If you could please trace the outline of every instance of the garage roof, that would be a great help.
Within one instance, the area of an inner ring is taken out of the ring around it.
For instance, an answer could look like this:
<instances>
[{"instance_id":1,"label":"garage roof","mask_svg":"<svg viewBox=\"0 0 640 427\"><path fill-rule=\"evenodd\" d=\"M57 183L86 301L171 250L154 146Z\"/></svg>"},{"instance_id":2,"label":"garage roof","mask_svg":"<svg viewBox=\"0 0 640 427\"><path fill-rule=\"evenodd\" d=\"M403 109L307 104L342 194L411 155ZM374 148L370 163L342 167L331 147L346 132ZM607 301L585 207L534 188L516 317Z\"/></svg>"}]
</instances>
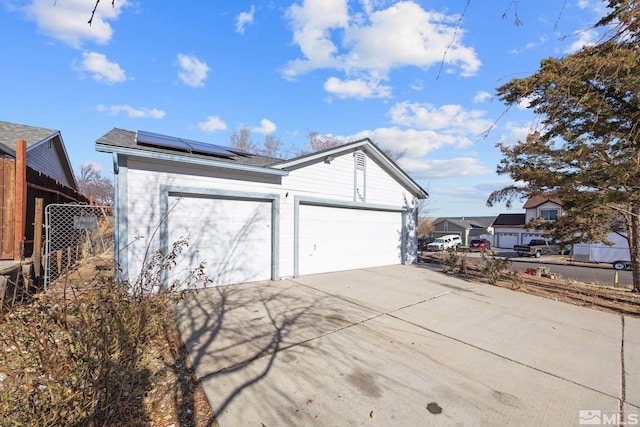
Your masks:
<instances>
[{"instance_id":1,"label":"garage roof","mask_svg":"<svg viewBox=\"0 0 640 427\"><path fill-rule=\"evenodd\" d=\"M231 148L216 146L223 150L229 150L239 155L233 157L229 156L210 154L205 154L178 147L173 148L157 145L137 144L137 132L114 128L96 141L96 150L102 152L182 162L261 173L284 176L288 175L288 171L323 161L328 158L356 151L362 151L366 153L407 188L419 199L424 199L428 198L428 193L407 174L391 159L367 138L343 145L304 155L288 160L277 159L270 157L239 152ZM171 139L183 140L179 138L165 137Z\"/></svg>"}]
</instances>

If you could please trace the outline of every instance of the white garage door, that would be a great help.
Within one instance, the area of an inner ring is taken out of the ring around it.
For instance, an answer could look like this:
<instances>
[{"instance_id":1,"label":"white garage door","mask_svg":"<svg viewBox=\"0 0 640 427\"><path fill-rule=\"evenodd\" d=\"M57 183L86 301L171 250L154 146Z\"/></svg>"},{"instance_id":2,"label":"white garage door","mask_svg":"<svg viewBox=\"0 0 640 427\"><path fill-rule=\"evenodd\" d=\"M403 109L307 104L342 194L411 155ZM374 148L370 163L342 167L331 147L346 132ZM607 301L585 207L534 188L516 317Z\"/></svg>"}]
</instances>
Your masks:
<instances>
[{"instance_id":1,"label":"white garage door","mask_svg":"<svg viewBox=\"0 0 640 427\"><path fill-rule=\"evenodd\" d=\"M178 258L176 267L170 274L171 280L188 278L188 272L198 266L202 260L206 262L204 271L212 282L208 286L230 284L271 279L271 244L272 238L271 201L254 201L188 197L181 198L169 196L168 243L170 247L183 236L188 238L189 244Z\"/></svg>"},{"instance_id":2,"label":"white garage door","mask_svg":"<svg viewBox=\"0 0 640 427\"><path fill-rule=\"evenodd\" d=\"M497 247L501 248L505 248L512 249L514 245L518 244L519 237L518 233L498 233L498 243Z\"/></svg>"},{"instance_id":3,"label":"white garage door","mask_svg":"<svg viewBox=\"0 0 640 427\"><path fill-rule=\"evenodd\" d=\"M299 233L298 237L299 275L397 264L401 263L402 221L402 213L309 205L299 205Z\"/></svg>"}]
</instances>

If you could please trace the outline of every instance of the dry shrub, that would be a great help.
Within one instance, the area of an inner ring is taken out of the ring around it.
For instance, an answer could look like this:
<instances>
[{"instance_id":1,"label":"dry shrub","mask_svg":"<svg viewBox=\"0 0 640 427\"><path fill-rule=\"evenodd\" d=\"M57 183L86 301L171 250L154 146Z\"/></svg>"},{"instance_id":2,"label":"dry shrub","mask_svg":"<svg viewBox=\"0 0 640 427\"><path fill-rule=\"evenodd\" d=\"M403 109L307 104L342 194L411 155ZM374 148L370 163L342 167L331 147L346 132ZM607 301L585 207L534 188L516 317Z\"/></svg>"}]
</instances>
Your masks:
<instances>
[{"instance_id":1,"label":"dry shrub","mask_svg":"<svg viewBox=\"0 0 640 427\"><path fill-rule=\"evenodd\" d=\"M454 274L462 274L466 279L468 276L468 264L467 259L466 252L462 253L458 252L455 248L451 248L447 250L447 254L445 259L444 264L446 271L450 272Z\"/></svg>"},{"instance_id":2,"label":"dry shrub","mask_svg":"<svg viewBox=\"0 0 640 427\"><path fill-rule=\"evenodd\" d=\"M26 305L7 313L0 322L0 426L21 425L133 425L145 418L142 400L149 388L150 380L149 360L145 357L145 350L156 337L161 336L172 321L171 302L182 295L173 290L194 287L207 282L202 265L192 274L190 283L174 283L169 289L158 290L157 281L163 272L173 266L175 258L187 243L181 240L173 246L169 254L154 252L137 282L132 284L105 279L95 285L92 290L80 292L67 289L61 294L45 294Z\"/></svg>"},{"instance_id":3,"label":"dry shrub","mask_svg":"<svg viewBox=\"0 0 640 427\"><path fill-rule=\"evenodd\" d=\"M483 251L481 255L484 264L482 271L487 280L490 284L495 285L505 274L508 270L511 264L510 257L496 257L495 252L491 251Z\"/></svg>"}]
</instances>

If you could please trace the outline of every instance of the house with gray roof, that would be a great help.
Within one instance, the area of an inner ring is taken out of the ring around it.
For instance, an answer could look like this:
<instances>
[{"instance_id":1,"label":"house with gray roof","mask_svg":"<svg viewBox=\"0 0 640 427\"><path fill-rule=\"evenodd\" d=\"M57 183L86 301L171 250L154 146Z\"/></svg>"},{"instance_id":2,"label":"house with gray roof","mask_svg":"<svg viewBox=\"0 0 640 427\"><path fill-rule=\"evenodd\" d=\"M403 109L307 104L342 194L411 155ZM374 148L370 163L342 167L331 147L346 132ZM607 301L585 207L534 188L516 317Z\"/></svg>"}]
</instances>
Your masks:
<instances>
[{"instance_id":1,"label":"house with gray roof","mask_svg":"<svg viewBox=\"0 0 640 427\"><path fill-rule=\"evenodd\" d=\"M149 254L157 250L168 253L176 242L189 241L176 259L176 265L163 279L162 285L186 283L193 271L201 266L206 277L205 284L214 286L326 272L414 262L417 258L417 220L418 200L428 197L427 192L370 140L365 139L286 160L250 154L228 147L149 132L113 129L96 141L96 151L113 154L116 190L115 247L116 261L124 278L133 283L142 276Z\"/></svg>"},{"instance_id":2,"label":"house with gray roof","mask_svg":"<svg viewBox=\"0 0 640 427\"><path fill-rule=\"evenodd\" d=\"M0 121L0 153L5 157L16 158L16 139L22 139L26 141L27 161L27 166L54 179L63 185L77 191L78 185L60 131L56 130Z\"/></svg>"},{"instance_id":3,"label":"house with gray roof","mask_svg":"<svg viewBox=\"0 0 640 427\"><path fill-rule=\"evenodd\" d=\"M36 199L43 199L43 208L52 203L88 202L78 191L78 185L60 131L51 129L0 121L0 186L2 197L2 213L0 217L0 260L16 261L31 257L34 252L33 246Z\"/></svg>"},{"instance_id":4,"label":"house with gray roof","mask_svg":"<svg viewBox=\"0 0 640 427\"><path fill-rule=\"evenodd\" d=\"M470 240L481 237L490 238L493 233L492 224L496 217L494 216L477 216L473 217L440 217L433 221L434 230L430 233L432 237L438 237L449 234L460 235L463 245L468 245Z\"/></svg>"}]
</instances>

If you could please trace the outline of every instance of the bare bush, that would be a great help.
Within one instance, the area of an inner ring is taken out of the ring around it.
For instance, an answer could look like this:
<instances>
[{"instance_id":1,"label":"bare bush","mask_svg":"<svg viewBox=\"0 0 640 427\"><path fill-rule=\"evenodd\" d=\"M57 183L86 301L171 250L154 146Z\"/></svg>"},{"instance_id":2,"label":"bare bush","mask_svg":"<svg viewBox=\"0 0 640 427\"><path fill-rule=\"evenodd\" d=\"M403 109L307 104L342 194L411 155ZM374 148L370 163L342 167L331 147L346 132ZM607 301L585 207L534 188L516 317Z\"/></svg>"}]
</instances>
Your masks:
<instances>
[{"instance_id":1,"label":"bare bush","mask_svg":"<svg viewBox=\"0 0 640 427\"><path fill-rule=\"evenodd\" d=\"M62 293L46 293L34 299L32 303L8 312L0 323L0 425L132 425L145 418L142 400L151 383L149 364L151 360L146 356L149 346L173 326L172 302L183 295L174 290L206 285L208 281L201 264L191 275L187 283L175 283L163 289L158 286L160 276L174 265L176 257L187 243L184 239L174 244L169 253L153 252L142 273L134 283L118 282L111 277L93 285L90 291L78 291L65 284Z\"/></svg>"}]
</instances>

